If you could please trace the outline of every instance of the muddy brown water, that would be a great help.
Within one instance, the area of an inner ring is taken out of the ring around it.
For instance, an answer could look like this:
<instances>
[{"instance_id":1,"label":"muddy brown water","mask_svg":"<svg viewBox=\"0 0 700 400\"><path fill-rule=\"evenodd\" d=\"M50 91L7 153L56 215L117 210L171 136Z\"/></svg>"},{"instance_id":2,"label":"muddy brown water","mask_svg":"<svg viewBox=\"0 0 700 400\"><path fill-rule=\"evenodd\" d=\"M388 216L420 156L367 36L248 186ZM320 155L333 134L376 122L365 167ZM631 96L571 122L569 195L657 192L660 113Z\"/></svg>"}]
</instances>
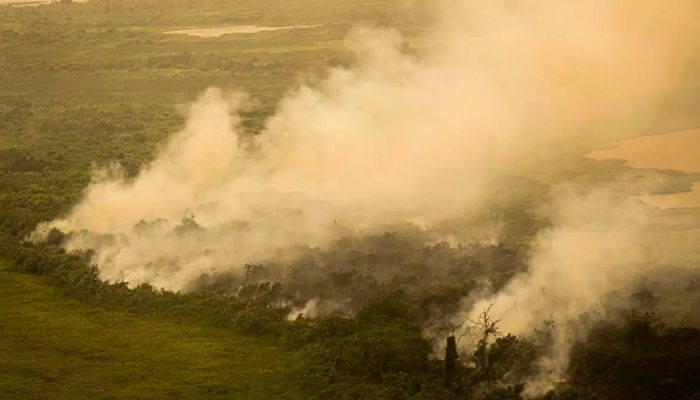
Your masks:
<instances>
[{"instance_id":1,"label":"muddy brown water","mask_svg":"<svg viewBox=\"0 0 700 400\"><path fill-rule=\"evenodd\" d=\"M586 156L596 159L619 159L624 160L626 164L636 168L655 169L669 169L692 173L700 173L700 129L692 129L656 135L645 136L617 143L612 148L591 152ZM690 191L677 193L645 196L640 196L640 199L653 206L664 209L669 208L700 207L700 182L696 182Z\"/></svg>"},{"instance_id":2,"label":"muddy brown water","mask_svg":"<svg viewBox=\"0 0 700 400\"><path fill-rule=\"evenodd\" d=\"M186 29L164 32L167 34L182 34L186 35L206 38L219 37L226 34L250 34L267 31L286 30L292 29L311 28L315 27L318 25L298 26L266 27L251 25L238 25L236 26L214 27L208 28Z\"/></svg>"},{"instance_id":3,"label":"muddy brown water","mask_svg":"<svg viewBox=\"0 0 700 400\"><path fill-rule=\"evenodd\" d=\"M44 4L48 4L56 2L56 0L0 0L0 6L7 5L19 7L38 6ZM89 1L87 0L72 0L78 3Z\"/></svg>"}]
</instances>

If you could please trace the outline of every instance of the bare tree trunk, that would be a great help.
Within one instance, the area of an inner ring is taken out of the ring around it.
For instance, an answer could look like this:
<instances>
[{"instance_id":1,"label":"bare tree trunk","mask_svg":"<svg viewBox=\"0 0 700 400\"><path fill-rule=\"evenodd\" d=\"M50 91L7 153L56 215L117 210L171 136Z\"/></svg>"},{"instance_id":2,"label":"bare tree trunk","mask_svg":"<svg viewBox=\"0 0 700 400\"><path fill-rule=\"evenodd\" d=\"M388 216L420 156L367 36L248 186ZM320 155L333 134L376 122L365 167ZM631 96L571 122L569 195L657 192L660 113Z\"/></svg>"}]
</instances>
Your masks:
<instances>
[{"instance_id":1,"label":"bare tree trunk","mask_svg":"<svg viewBox=\"0 0 700 400\"><path fill-rule=\"evenodd\" d=\"M457 361L458 357L455 336L451 335L447 338L446 344L445 367L445 386L449 386L455 378L457 367Z\"/></svg>"}]
</instances>

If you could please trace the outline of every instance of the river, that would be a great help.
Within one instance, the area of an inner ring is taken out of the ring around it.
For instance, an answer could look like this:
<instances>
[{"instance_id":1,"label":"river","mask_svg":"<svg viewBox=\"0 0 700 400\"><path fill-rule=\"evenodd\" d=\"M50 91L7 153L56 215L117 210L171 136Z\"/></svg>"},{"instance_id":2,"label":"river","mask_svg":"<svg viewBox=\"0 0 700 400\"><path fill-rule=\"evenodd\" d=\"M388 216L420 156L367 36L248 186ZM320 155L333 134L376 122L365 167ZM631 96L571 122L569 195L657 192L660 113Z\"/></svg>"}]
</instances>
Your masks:
<instances>
[{"instance_id":1,"label":"river","mask_svg":"<svg viewBox=\"0 0 700 400\"><path fill-rule=\"evenodd\" d=\"M636 168L655 169L667 169L681 171L689 173L700 173L700 129L692 129L656 135L645 136L617 143L612 148L591 152L586 156L596 159L622 159L629 165ZM696 182L690 191L677 193L643 196L639 198L653 206L664 209L669 208L700 207L700 182Z\"/></svg>"}]
</instances>

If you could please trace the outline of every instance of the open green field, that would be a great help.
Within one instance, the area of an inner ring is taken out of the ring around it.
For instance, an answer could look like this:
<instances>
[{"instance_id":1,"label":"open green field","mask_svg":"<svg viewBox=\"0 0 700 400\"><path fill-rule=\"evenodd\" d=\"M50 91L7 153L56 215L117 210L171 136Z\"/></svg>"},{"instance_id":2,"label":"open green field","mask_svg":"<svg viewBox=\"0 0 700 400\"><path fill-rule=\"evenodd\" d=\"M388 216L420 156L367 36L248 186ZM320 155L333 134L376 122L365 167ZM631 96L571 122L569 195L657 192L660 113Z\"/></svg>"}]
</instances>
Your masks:
<instances>
[{"instance_id":1,"label":"open green field","mask_svg":"<svg viewBox=\"0 0 700 400\"><path fill-rule=\"evenodd\" d=\"M238 335L227 330L182 324L133 316L129 314L92 307L63 296L60 290L47 284L44 278L8 271L6 262L0 262L0 399L110 399L119 398L142 399L283 399L304 398L298 391L299 357L264 340Z\"/></svg>"},{"instance_id":2,"label":"open green field","mask_svg":"<svg viewBox=\"0 0 700 400\"><path fill-rule=\"evenodd\" d=\"M191 99L208 86L244 89L269 107L301 76L311 73L319 73L329 66L347 63L349 59L343 44L347 32L355 25L390 26L401 30L407 37L415 39L426 27L428 14L397 0L368 1L348 0L332 2L294 0L290 1L150 1L136 2L116 1L30 8L0 7L0 98L24 98L38 100L44 98L74 99L78 102L146 101L170 104ZM262 32L255 34L231 34L209 39L164 33L169 31L197 27L226 26L231 25L288 26L314 26L310 28Z\"/></svg>"}]
</instances>

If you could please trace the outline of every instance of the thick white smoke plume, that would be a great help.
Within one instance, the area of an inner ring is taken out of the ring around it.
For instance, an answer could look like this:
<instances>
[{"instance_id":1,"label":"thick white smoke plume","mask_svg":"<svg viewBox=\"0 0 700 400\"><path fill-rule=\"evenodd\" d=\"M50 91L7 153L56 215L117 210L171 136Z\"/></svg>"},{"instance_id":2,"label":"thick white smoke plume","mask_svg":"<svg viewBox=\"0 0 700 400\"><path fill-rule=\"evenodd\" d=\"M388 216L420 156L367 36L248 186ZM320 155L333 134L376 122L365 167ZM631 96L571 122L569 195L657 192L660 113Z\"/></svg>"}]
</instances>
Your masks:
<instances>
[{"instance_id":1,"label":"thick white smoke plume","mask_svg":"<svg viewBox=\"0 0 700 400\"><path fill-rule=\"evenodd\" d=\"M555 165L560 158L574 156L581 145L607 121L633 129L641 112L647 117L659 96L672 88L696 42L700 4L694 0L677 0L662 4L652 0L533 1L487 1L452 0L443 2L446 10L426 40L431 45L417 56L403 53L401 36L393 30L358 28L346 40L359 59L353 68L330 70L326 80L294 90L282 100L263 132L253 138L242 138L237 110L246 97L209 89L190 107L187 125L170 139L158 156L131 181L113 173L93 181L82 200L68 216L39 227L37 236L51 227L72 232L67 249L93 249L102 278L183 290L203 272L237 270L246 263L288 255L296 245L320 245L347 232L369 229L386 224L409 222L425 225L481 209L491 185L505 175L528 175L530 170ZM593 195L574 199L568 194L553 203L555 226L538 237L529 272L514 279L505 289L472 306L475 311L492 302L505 330L516 333L530 331L551 314L561 318L574 317L592 308L596 299L628 282L630 271L645 262L637 209Z\"/></svg>"},{"instance_id":2,"label":"thick white smoke plume","mask_svg":"<svg viewBox=\"0 0 700 400\"><path fill-rule=\"evenodd\" d=\"M541 376L531 381L524 394L539 394L544 390L551 389L552 384L565 376L569 346L580 337L576 331L582 328L580 318L586 316L592 324L604 309L605 297L613 291L626 289L653 266L653 256L646 250L654 236L647 226L644 208L639 202L625 201L607 191L598 191L581 196L569 187L557 193L556 201L548 205L548 213L552 216L553 227L540 233L530 258L528 271L515 276L504 288L471 304L465 309L467 315L458 315L454 321L458 324L464 321L461 332L469 332L472 323L483 310L490 307L490 311L501 320L500 325L503 332L519 335L528 335L550 318L560 326L552 332L553 345L549 356L542 360Z\"/></svg>"},{"instance_id":3,"label":"thick white smoke plume","mask_svg":"<svg viewBox=\"0 0 700 400\"><path fill-rule=\"evenodd\" d=\"M630 275L641 273L640 269L649 258L644 249L643 213L640 206L615 202L608 193L597 192L586 196L565 196L556 203L550 205L554 210L554 226L540 233L530 261L531 270L513 279L499 292L474 304L474 309L480 311L490 305L502 320L502 328L508 332L523 334L549 316L577 316L589 310L608 293L630 281Z\"/></svg>"}]
</instances>

